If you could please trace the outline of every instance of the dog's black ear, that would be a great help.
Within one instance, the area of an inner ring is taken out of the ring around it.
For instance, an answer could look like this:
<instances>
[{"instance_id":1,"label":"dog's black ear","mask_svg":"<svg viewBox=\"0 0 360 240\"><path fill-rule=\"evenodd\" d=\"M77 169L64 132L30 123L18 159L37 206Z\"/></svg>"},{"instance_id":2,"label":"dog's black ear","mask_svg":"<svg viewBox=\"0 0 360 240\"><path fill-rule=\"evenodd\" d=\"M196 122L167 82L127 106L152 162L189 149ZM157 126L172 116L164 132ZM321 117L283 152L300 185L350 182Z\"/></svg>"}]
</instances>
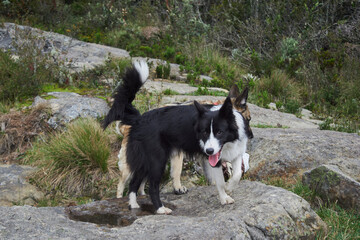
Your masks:
<instances>
[{"instance_id":1,"label":"dog's black ear","mask_svg":"<svg viewBox=\"0 0 360 240\"><path fill-rule=\"evenodd\" d=\"M240 96L237 97L235 101L235 105L238 106L242 106L246 105L248 96L248 92L249 90L247 86L240 95Z\"/></svg>"},{"instance_id":2,"label":"dog's black ear","mask_svg":"<svg viewBox=\"0 0 360 240\"><path fill-rule=\"evenodd\" d=\"M202 105L195 100L194 103L195 106L200 116L204 114L204 113L208 111L208 109L207 109Z\"/></svg>"},{"instance_id":3,"label":"dog's black ear","mask_svg":"<svg viewBox=\"0 0 360 240\"><path fill-rule=\"evenodd\" d=\"M232 103L230 97L227 97L224 103L220 109L219 112L220 116L227 118L231 116L233 116L233 108Z\"/></svg>"},{"instance_id":4,"label":"dog's black ear","mask_svg":"<svg viewBox=\"0 0 360 240\"><path fill-rule=\"evenodd\" d=\"M228 97L233 98L237 98L240 94L240 92L238 86L235 84L234 83L230 89L228 96Z\"/></svg>"}]
</instances>

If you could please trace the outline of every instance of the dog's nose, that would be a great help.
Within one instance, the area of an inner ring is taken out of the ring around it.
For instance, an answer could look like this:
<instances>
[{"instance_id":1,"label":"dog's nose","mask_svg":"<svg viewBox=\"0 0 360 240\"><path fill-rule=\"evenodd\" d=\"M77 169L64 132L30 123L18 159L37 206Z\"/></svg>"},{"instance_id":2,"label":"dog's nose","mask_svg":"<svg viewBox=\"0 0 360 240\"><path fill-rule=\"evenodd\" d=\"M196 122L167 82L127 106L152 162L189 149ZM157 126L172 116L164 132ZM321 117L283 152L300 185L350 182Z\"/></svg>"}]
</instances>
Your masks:
<instances>
[{"instance_id":1,"label":"dog's nose","mask_svg":"<svg viewBox=\"0 0 360 240\"><path fill-rule=\"evenodd\" d=\"M214 149L212 148L207 148L206 151L207 154L212 155L214 153Z\"/></svg>"},{"instance_id":2,"label":"dog's nose","mask_svg":"<svg viewBox=\"0 0 360 240\"><path fill-rule=\"evenodd\" d=\"M251 130L250 133L249 139L255 138L254 137L253 132Z\"/></svg>"},{"instance_id":3,"label":"dog's nose","mask_svg":"<svg viewBox=\"0 0 360 240\"><path fill-rule=\"evenodd\" d=\"M254 137L251 127L250 129L250 125L247 132L247 134L249 139L255 138Z\"/></svg>"}]
</instances>

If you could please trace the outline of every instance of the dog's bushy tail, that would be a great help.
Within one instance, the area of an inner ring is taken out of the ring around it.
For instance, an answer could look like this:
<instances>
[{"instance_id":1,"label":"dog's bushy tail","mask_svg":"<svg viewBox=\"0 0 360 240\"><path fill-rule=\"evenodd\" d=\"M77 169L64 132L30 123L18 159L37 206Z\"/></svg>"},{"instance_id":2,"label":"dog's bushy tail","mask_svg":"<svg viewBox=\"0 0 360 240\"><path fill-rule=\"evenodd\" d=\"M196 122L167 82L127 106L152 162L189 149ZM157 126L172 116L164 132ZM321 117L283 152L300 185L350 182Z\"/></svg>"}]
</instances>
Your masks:
<instances>
[{"instance_id":1,"label":"dog's bushy tail","mask_svg":"<svg viewBox=\"0 0 360 240\"><path fill-rule=\"evenodd\" d=\"M132 125L140 116L139 112L132 104L136 94L147 79L149 75L149 69L147 64L144 60L139 62L134 62L132 67L126 71L121 83L117 88L115 92L113 105L103 121L102 125L104 129L112 122L120 120L124 124L128 125Z\"/></svg>"}]
</instances>

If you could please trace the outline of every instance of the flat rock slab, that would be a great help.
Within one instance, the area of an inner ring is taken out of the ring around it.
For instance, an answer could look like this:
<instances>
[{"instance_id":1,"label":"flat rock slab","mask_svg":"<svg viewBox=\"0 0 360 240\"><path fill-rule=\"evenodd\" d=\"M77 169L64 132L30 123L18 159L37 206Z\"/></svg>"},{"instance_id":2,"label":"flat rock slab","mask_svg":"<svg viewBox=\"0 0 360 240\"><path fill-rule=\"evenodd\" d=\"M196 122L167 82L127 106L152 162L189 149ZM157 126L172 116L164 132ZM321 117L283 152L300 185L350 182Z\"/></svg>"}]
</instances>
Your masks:
<instances>
[{"instance_id":1,"label":"flat rock slab","mask_svg":"<svg viewBox=\"0 0 360 240\"><path fill-rule=\"evenodd\" d=\"M114 227L110 228L92 223L71 220L67 216L64 208L38 208L26 206L22 207L0 208L0 239L57 239L61 238L92 239L218 239L286 239L313 238L320 229L326 229L326 225L316 214L304 199L286 190L276 187L268 186L258 182L242 181L232 195L235 200L235 204L223 206L219 204L218 194L214 186L191 188L189 193L181 196L177 196L172 194L162 195L165 205L170 203L174 210L173 214L165 216L159 215L151 215L140 217L127 227ZM104 209L104 213L111 204L111 200L92 203L82 208L86 211L98 205L95 209Z\"/></svg>"},{"instance_id":2,"label":"flat rock slab","mask_svg":"<svg viewBox=\"0 0 360 240\"><path fill-rule=\"evenodd\" d=\"M207 104L216 103L222 103L225 99L225 97L211 96L201 96L181 95L173 95L171 96L163 96L160 104L163 105L167 105L186 104L193 104L194 100L195 100L201 103L209 103Z\"/></svg>"},{"instance_id":3,"label":"flat rock slab","mask_svg":"<svg viewBox=\"0 0 360 240\"><path fill-rule=\"evenodd\" d=\"M253 104L248 104L252 119L250 124L254 125L263 124L261 125L279 126L285 128L309 128L316 129L320 127L313 122L308 120L299 118L292 114L280 112L275 110L267 109L259 107Z\"/></svg>"},{"instance_id":4,"label":"flat rock slab","mask_svg":"<svg viewBox=\"0 0 360 240\"><path fill-rule=\"evenodd\" d=\"M319 126L312 121L314 120L301 119L292 114L285 113L274 110L262 108L250 103L248 103L249 110L251 114L252 119L250 123L253 126L260 125L264 125L276 127L289 128L304 128L317 129ZM164 105L178 104L185 103L192 104L194 100L201 102L211 103L221 102L225 100L225 97L211 96L207 96L173 95L171 96L164 96L161 101L161 104ZM176 85L171 90L177 91Z\"/></svg>"},{"instance_id":5,"label":"flat rock slab","mask_svg":"<svg viewBox=\"0 0 360 240\"><path fill-rule=\"evenodd\" d=\"M120 49L97 44L80 41L64 35L50 32L48 32L26 26L18 25L11 23L4 23L4 28L0 28L0 48L7 49L14 49L14 41L18 41L23 39L17 39L16 36L20 31L24 34L39 38L36 40L38 41L37 45L41 47L43 52L56 52L59 56L68 63L71 70L79 73L85 69L91 69L105 63L109 56L117 58L129 58L130 56L127 51ZM16 43L20 45L20 42Z\"/></svg>"},{"instance_id":6,"label":"flat rock slab","mask_svg":"<svg viewBox=\"0 0 360 240\"><path fill-rule=\"evenodd\" d=\"M249 174L258 179L265 179L272 176L290 176L294 175L301 176L303 172L309 170L322 164L336 165L343 172L358 181L360 181L360 136L356 134L338 132L313 129L278 129L252 128L254 136L254 138L250 140L248 148L250 156L250 167Z\"/></svg>"},{"instance_id":7,"label":"flat rock slab","mask_svg":"<svg viewBox=\"0 0 360 240\"><path fill-rule=\"evenodd\" d=\"M337 166L331 165L322 165L304 173L302 179L303 183L320 195L322 199L326 202L336 202L342 207L348 209L356 209L359 214L360 212L360 183L352 178L344 174Z\"/></svg>"},{"instance_id":8,"label":"flat rock slab","mask_svg":"<svg viewBox=\"0 0 360 240\"><path fill-rule=\"evenodd\" d=\"M0 165L0 206L11 206L14 204L34 204L38 200L44 197L44 194L37 189L37 188L26 181L26 177L31 173L37 169L29 166L15 165Z\"/></svg>"},{"instance_id":9,"label":"flat rock slab","mask_svg":"<svg viewBox=\"0 0 360 240\"><path fill-rule=\"evenodd\" d=\"M191 94L197 91L199 87L195 87L188 85L190 84L167 81L153 81L150 80L146 81L143 87L148 91L153 92L162 92L166 90L171 90L176 92L179 94ZM215 88L209 87L210 88L206 88L210 91L218 91L226 93L228 93L228 91L224 89L219 88Z\"/></svg>"},{"instance_id":10,"label":"flat rock slab","mask_svg":"<svg viewBox=\"0 0 360 240\"><path fill-rule=\"evenodd\" d=\"M33 106L37 106L39 104L47 104L50 106L52 114L51 118L48 121L49 125L55 128L61 125L69 122L79 117L88 117L97 118L103 116L107 114L110 108L105 100L99 98L82 96L78 94L70 92L51 92L47 94L56 98L46 100L38 96L35 99Z\"/></svg>"}]
</instances>

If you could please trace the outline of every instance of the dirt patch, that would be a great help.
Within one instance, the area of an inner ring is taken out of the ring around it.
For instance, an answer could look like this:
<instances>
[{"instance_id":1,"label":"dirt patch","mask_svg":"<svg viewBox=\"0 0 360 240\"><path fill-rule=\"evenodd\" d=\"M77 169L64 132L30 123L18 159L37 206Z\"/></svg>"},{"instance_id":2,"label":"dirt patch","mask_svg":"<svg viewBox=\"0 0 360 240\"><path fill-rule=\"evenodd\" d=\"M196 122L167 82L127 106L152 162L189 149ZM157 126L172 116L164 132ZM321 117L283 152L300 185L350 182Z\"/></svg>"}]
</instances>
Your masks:
<instances>
[{"instance_id":1,"label":"dirt patch","mask_svg":"<svg viewBox=\"0 0 360 240\"><path fill-rule=\"evenodd\" d=\"M0 163L7 164L19 163L21 155L30 147L32 147L32 143L36 137L45 137L45 135L52 131L46 120L48 119L49 113L46 105L40 105L28 112L24 111L10 111L10 113L4 114L0 116L0 127L1 125L0 134Z\"/></svg>"}]
</instances>

